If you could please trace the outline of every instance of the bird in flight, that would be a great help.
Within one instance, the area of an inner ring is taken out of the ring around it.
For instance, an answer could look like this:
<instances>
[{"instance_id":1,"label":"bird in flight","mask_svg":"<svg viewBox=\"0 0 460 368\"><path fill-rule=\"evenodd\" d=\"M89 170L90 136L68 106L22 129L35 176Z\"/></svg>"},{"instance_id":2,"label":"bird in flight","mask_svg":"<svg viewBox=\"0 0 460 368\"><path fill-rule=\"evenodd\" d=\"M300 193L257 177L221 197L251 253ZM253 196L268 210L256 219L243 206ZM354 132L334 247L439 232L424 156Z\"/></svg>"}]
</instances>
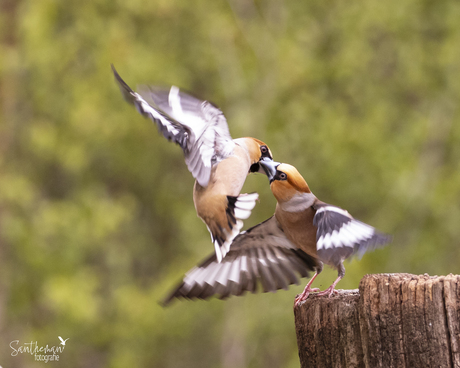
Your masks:
<instances>
[{"instance_id":1,"label":"bird in flight","mask_svg":"<svg viewBox=\"0 0 460 368\"><path fill-rule=\"evenodd\" d=\"M226 255L233 240L239 233L243 225L243 220L249 217L258 197L257 193L239 194L248 174L257 172L266 174L260 165L261 160L272 160L271 151L265 143L255 138L248 137L233 139L230 135L226 119L221 110L209 102L198 99L181 91L176 87L171 87L169 91L149 86L139 87L136 93L122 80L112 64L112 69L116 80L125 99L136 107L137 111L154 122L163 136L181 147L184 153L186 165L196 180L194 187L193 198L197 214L206 225L210 232L218 263Z\"/></svg>"},{"instance_id":2,"label":"bird in flight","mask_svg":"<svg viewBox=\"0 0 460 368\"><path fill-rule=\"evenodd\" d=\"M61 342L60 344L64 346L65 346L66 342L69 338L68 338L64 340L61 336L58 336L58 337Z\"/></svg>"}]
</instances>

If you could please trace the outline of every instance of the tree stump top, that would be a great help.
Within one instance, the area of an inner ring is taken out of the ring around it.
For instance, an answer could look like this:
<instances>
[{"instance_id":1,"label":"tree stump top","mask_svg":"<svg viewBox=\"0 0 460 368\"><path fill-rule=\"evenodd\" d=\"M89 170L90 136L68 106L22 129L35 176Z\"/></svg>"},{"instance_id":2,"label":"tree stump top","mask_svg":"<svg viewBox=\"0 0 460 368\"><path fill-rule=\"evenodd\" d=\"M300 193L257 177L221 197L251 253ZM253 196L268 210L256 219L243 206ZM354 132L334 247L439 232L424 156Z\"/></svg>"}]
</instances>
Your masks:
<instances>
[{"instance_id":1,"label":"tree stump top","mask_svg":"<svg viewBox=\"0 0 460 368\"><path fill-rule=\"evenodd\" d=\"M460 276L455 275L439 276L400 274L379 274L365 276L360 283L359 290L340 291L331 297L310 297L294 310L301 367L460 367L460 354L459 350L460 332L459 324L460 312L460 291L458 287Z\"/></svg>"}]
</instances>

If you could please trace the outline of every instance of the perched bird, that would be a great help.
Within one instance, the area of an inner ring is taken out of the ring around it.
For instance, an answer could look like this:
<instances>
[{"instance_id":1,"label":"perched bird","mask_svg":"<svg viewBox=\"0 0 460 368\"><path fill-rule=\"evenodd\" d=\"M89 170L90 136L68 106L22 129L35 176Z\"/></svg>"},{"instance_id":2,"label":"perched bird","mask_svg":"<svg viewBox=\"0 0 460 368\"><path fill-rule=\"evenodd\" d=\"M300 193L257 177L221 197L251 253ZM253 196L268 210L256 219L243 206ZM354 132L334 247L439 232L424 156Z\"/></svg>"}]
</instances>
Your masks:
<instances>
[{"instance_id":1,"label":"perched bird","mask_svg":"<svg viewBox=\"0 0 460 368\"><path fill-rule=\"evenodd\" d=\"M271 189L277 201L275 215L289 240L306 253L317 260L316 272L305 288L303 292L296 300L296 305L308 298L309 293L319 289L312 289L311 285L318 274L322 271L323 262L338 270L338 276L331 286L318 295L331 295L335 289L335 287L345 274L343 261L353 255L360 257L368 250L372 250L389 242L391 237L379 232L374 228L353 218L348 212L340 208L321 201L311 192L308 185L296 168L289 164L265 163Z\"/></svg>"},{"instance_id":2,"label":"perched bird","mask_svg":"<svg viewBox=\"0 0 460 368\"><path fill-rule=\"evenodd\" d=\"M257 283L261 283L264 291L275 291L281 288L287 289L289 284L298 283L296 272L302 277L307 277L309 269L316 271L301 295L296 298L295 305L307 299L310 292L319 292L318 288L311 288L312 282L321 271L324 262L338 270L338 277L330 287L318 295L332 295L336 285L345 274L343 261L353 255L361 256L367 251L387 243L391 237L378 232L372 227L354 219L347 211L320 201L313 195L304 179L294 166L271 161L261 161L269 179L271 189L277 201L275 215L245 232L241 232L234 240L227 255L221 263L217 263L214 255L189 272L178 286L165 300L163 304L167 304L175 298L198 298L205 299L213 295L225 298L231 295L241 295L246 291L255 292Z\"/></svg>"},{"instance_id":3,"label":"perched bird","mask_svg":"<svg viewBox=\"0 0 460 368\"><path fill-rule=\"evenodd\" d=\"M221 110L207 101L203 101L182 92L174 86L168 91L146 86L140 88L138 92L134 92L121 78L112 65L114 75L123 95L128 102L135 105L139 113L153 121L165 138L179 145L183 150L186 164L196 181L194 187L193 198L197 214L207 226L213 241L218 262L225 256L233 239L237 236L243 225L242 220L248 218L258 198L258 193L240 194L247 175L253 172L266 173L259 164L260 159L272 160L272 155L267 145L258 139L248 137L235 139L231 138L226 120Z\"/></svg>"}]
</instances>

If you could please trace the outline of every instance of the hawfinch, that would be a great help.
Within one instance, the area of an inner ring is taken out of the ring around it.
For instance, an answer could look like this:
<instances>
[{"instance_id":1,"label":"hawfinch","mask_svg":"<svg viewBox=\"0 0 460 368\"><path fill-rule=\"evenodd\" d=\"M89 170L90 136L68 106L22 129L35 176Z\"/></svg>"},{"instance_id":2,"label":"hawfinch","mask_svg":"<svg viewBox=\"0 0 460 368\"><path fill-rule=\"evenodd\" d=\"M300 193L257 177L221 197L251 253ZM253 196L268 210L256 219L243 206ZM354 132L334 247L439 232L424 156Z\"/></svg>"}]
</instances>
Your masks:
<instances>
[{"instance_id":1,"label":"hawfinch","mask_svg":"<svg viewBox=\"0 0 460 368\"><path fill-rule=\"evenodd\" d=\"M237 236L243 225L242 220L248 218L258 198L258 193L239 194L248 173L255 172L266 173L259 164L260 159L272 160L271 152L266 144L254 138L247 138L232 139L230 135L225 117L219 109L207 101L202 101L182 92L174 86L168 91L146 86L135 92L122 80L112 65L114 75L124 97L129 103L134 104L139 113L153 121L165 138L179 145L183 150L187 167L195 179L193 198L197 214L207 226L212 238L218 263L227 253L233 239Z\"/></svg>"},{"instance_id":2,"label":"hawfinch","mask_svg":"<svg viewBox=\"0 0 460 368\"><path fill-rule=\"evenodd\" d=\"M295 305L307 299L310 292L320 290L311 288L312 282L322 270L324 262L338 270L338 277L331 286L318 295L332 295L336 285L346 272L342 262L353 255L362 256L366 251L371 250L388 242L390 237L378 232L372 227L354 219L347 211L320 201L313 195L304 179L294 166L270 161L261 161L269 179L271 189L277 201L275 215L245 232L241 232L234 240L227 255L221 263L217 263L214 254L200 265L190 271L176 289L165 299L164 304L168 304L173 298L198 298L205 299L213 295L225 298L231 295L241 295L246 291L256 292L256 284L260 281L264 292L275 291L280 288L287 289L288 285L298 282L295 272L306 278L310 269L316 271L301 295L296 298Z\"/></svg>"}]
</instances>

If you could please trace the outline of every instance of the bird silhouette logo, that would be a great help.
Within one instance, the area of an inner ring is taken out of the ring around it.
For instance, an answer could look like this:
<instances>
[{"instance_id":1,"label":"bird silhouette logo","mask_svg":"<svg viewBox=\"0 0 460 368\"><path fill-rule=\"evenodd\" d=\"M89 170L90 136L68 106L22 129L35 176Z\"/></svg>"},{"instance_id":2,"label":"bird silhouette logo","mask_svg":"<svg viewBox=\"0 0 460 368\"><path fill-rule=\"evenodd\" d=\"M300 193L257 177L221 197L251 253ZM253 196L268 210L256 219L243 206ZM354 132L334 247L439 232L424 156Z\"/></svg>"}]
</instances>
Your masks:
<instances>
[{"instance_id":1,"label":"bird silhouette logo","mask_svg":"<svg viewBox=\"0 0 460 368\"><path fill-rule=\"evenodd\" d=\"M64 340L61 336L58 336L58 337L61 342L60 344L64 346L65 346L66 342L69 338L68 338Z\"/></svg>"}]
</instances>

